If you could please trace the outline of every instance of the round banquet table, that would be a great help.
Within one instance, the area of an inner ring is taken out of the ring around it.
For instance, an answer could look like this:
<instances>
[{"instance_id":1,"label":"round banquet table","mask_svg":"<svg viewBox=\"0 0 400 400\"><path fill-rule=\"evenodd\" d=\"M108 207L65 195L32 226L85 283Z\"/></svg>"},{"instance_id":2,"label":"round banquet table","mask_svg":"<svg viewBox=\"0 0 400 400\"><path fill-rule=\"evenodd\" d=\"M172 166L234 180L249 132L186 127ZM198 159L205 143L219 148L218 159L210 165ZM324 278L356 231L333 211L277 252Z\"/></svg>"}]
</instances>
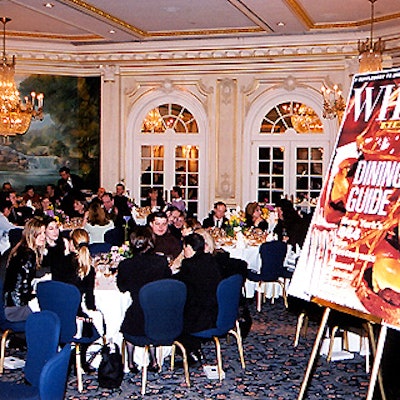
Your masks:
<instances>
[{"instance_id":1,"label":"round banquet table","mask_svg":"<svg viewBox=\"0 0 400 400\"><path fill-rule=\"evenodd\" d=\"M247 262L248 266L248 269L259 273L261 269L261 258L259 253L259 249L260 245L255 245L243 244L237 245L234 244L229 246L221 246L222 249L230 253L231 257L241 259ZM263 283L260 288L266 295L267 299L277 298L282 296L282 289L280 285L270 282L272 283ZM256 289L258 289L258 283L246 279L245 285L244 285L247 298L253 298L255 294Z\"/></svg>"},{"instance_id":2,"label":"round banquet table","mask_svg":"<svg viewBox=\"0 0 400 400\"><path fill-rule=\"evenodd\" d=\"M107 342L111 341L117 344L121 347L123 339L123 335L120 331L120 327L124 318L126 311L131 304L132 300L129 292L120 292L116 284L116 275L110 274L112 275L105 276L103 272L96 271L95 289L94 291L96 307L103 315L106 328L106 336ZM135 345L134 360L140 368L143 364L143 354L144 348L141 348ZM171 353L171 347L167 346L163 346L157 353L158 360L161 366L163 364L163 359ZM125 369L127 370L127 365L125 365Z\"/></svg>"}]
</instances>

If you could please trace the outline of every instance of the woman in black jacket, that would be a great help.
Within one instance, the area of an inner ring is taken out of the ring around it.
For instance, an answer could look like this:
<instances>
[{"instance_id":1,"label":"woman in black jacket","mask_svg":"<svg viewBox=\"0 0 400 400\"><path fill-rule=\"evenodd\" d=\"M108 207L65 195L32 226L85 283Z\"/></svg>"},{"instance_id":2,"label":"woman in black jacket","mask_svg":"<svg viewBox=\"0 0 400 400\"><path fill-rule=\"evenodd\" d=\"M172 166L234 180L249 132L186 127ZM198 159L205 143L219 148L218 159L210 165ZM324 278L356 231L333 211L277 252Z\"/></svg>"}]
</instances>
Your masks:
<instances>
[{"instance_id":1,"label":"woman in black jacket","mask_svg":"<svg viewBox=\"0 0 400 400\"><path fill-rule=\"evenodd\" d=\"M4 297L6 318L11 321L24 321L32 312L29 304L35 297L32 282L41 265L42 255L45 243L45 225L42 219L38 218L31 218L25 225L22 233L22 237L18 244L12 249L9 258L6 271L3 291Z\"/></svg>"},{"instance_id":2,"label":"woman in black jacket","mask_svg":"<svg viewBox=\"0 0 400 400\"><path fill-rule=\"evenodd\" d=\"M139 290L146 284L154 281L171 277L171 273L166 256L163 256L152 253L154 246L154 236L150 228L143 226L138 226L133 232L130 237L130 245L133 257L121 261L118 267L117 286L121 292L129 291L132 299L132 304L127 310L121 328L121 333L133 336L144 336L144 316L139 301ZM132 372L137 372L137 368L133 361L133 354L134 346L127 340L128 366ZM153 349L150 350L151 361L150 370L154 370L158 369L157 363L155 359Z\"/></svg>"},{"instance_id":3,"label":"woman in black jacket","mask_svg":"<svg viewBox=\"0 0 400 400\"><path fill-rule=\"evenodd\" d=\"M187 290L187 298L184 313L184 332L180 339L188 352L196 360L199 356L199 351L201 348L201 341L190 334L215 327L218 313L218 305L216 295L217 287L222 278L216 261L212 254L204 252L205 244L204 238L196 232L183 238L184 246L184 257L179 272L174 276L179 280L186 284Z\"/></svg>"}]
</instances>

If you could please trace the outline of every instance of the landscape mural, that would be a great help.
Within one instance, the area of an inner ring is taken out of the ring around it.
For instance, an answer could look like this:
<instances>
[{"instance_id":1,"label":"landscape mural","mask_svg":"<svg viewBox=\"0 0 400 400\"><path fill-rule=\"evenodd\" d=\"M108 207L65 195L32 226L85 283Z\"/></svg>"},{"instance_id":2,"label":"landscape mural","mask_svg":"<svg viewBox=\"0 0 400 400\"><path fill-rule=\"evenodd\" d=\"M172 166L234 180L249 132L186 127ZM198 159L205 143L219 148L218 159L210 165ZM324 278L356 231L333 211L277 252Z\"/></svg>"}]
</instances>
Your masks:
<instances>
[{"instance_id":1,"label":"landscape mural","mask_svg":"<svg viewBox=\"0 0 400 400\"><path fill-rule=\"evenodd\" d=\"M44 121L33 121L28 131L25 135L6 138L0 142L0 184L9 180L18 192L22 192L26 184L33 184L39 192L49 183L56 183L59 177L58 171L61 166L68 166L72 172L81 176L84 180L87 189L96 190L99 185L100 114L100 77L82 77L39 75L31 75L27 77L19 77L19 91L22 98L33 90L44 93Z\"/></svg>"}]
</instances>

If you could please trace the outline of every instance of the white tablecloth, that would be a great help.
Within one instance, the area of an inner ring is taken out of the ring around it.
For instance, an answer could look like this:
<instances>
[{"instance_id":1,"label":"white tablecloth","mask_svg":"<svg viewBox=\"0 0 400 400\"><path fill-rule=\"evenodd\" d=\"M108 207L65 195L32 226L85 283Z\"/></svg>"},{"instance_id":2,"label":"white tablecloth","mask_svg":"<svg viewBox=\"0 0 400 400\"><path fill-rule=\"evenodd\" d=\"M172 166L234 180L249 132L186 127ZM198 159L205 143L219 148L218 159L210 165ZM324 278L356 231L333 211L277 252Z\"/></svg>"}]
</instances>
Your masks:
<instances>
[{"instance_id":1,"label":"white tablecloth","mask_svg":"<svg viewBox=\"0 0 400 400\"><path fill-rule=\"evenodd\" d=\"M121 293L116 286L116 278L114 274L107 278L101 273L97 272L96 277L96 286L94 291L96 307L103 313L106 329L106 335L107 341L111 340L116 343L121 347L123 339L123 335L120 331L120 327L123 321L126 311L132 302L129 292ZM143 353L144 349L135 346L134 360L140 367L143 363ZM158 361L162 365L163 359L171 353L171 347L162 347L161 359Z\"/></svg>"},{"instance_id":2,"label":"white tablecloth","mask_svg":"<svg viewBox=\"0 0 400 400\"><path fill-rule=\"evenodd\" d=\"M246 247L239 246L223 246L222 248L230 253L231 257L241 259L247 262L248 266L248 269L259 273L261 269L261 258L259 252L259 246L251 246L247 245ZM277 298L282 295L282 289L280 285L272 283L264 283L264 288L262 285L260 289L266 293L266 298ZM257 282L246 280L245 284L246 296L248 298L253 298L257 287Z\"/></svg>"}]
</instances>

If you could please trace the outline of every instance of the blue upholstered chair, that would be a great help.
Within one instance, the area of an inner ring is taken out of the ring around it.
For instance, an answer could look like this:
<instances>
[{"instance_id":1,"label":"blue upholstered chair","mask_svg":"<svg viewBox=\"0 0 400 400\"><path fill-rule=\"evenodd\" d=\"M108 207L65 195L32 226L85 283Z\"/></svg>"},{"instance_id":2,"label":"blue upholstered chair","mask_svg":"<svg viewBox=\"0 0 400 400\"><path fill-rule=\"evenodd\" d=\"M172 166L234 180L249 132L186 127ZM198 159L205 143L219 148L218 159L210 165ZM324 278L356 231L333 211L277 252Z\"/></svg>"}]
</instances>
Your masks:
<instances>
[{"instance_id":1,"label":"blue upholstered chair","mask_svg":"<svg viewBox=\"0 0 400 400\"><path fill-rule=\"evenodd\" d=\"M97 254L106 253L110 252L112 245L112 244L104 242L102 243L95 243L89 244L89 250L91 255L93 256Z\"/></svg>"},{"instance_id":2,"label":"blue upholstered chair","mask_svg":"<svg viewBox=\"0 0 400 400\"><path fill-rule=\"evenodd\" d=\"M83 391L83 382L82 377L83 373L80 354L80 345L85 344L90 344L100 338L100 334L94 328L92 337L83 337L79 339L75 339L76 331L76 318L79 305L81 301L81 295L78 289L73 285L56 281L45 281L38 283L37 289L37 296L41 310L49 310L55 312L60 319L61 324L60 343L62 345L69 343L75 345L76 359L76 366L79 392Z\"/></svg>"},{"instance_id":3,"label":"blue upholstered chair","mask_svg":"<svg viewBox=\"0 0 400 400\"><path fill-rule=\"evenodd\" d=\"M43 368L47 361L51 359L57 352L60 336L60 319L55 313L44 309L43 311L31 314L26 321L26 331L27 351L26 362L24 370L25 378L32 386L38 387L41 373Z\"/></svg>"},{"instance_id":4,"label":"blue upholstered chair","mask_svg":"<svg viewBox=\"0 0 400 400\"><path fill-rule=\"evenodd\" d=\"M263 290L263 284L268 282L269 283L277 284L281 286L285 307L288 307L286 291L286 279L290 279L291 275L283 266L287 251L287 243L280 241L272 241L264 243L260 246L261 265L261 269L259 274L252 271L248 271L248 279L252 281L258 282L257 295L257 310L261 312L261 307L262 299L265 299L265 290ZM273 293L271 302L274 302L275 295Z\"/></svg>"},{"instance_id":5,"label":"blue upholstered chair","mask_svg":"<svg viewBox=\"0 0 400 400\"><path fill-rule=\"evenodd\" d=\"M242 339L238 322L239 304L243 282L243 276L236 274L222 280L219 284L217 288L218 316L215 328L210 329L194 333L190 333L194 336L205 339L213 339L216 346L216 350L219 379L222 380L222 372L223 374L222 364L221 349L219 339L220 337L224 337L230 333L236 338L242 368L245 369L245 364L243 352Z\"/></svg>"},{"instance_id":6,"label":"blue upholstered chair","mask_svg":"<svg viewBox=\"0 0 400 400\"><path fill-rule=\"evenodd\" d=\"M10 334L15 333L25 333L25 321L12 322L7 320L4 311L3 285L3 283L0 279L0 329L2 333L1 345L0 352L0 374L2 374L4 369L4 364L6 345L7 340Z\"/></svg>"},{"instance_id":7,"label":"blue upholstered chair","mask_svg":"<svg viewBox=\"0 0 400 400\"><path fill-rule=\"evenodd\" d=\"M145 395L147 375L147 367L149 346L172 346L171 365L171 371L174 367L175 346L177 346L182 350L186 384L190 387L188 367L186 351L182 344L175 340L182 333L183 327L183 313L186 300L186 288L185 284L179 281L171 279L163 279L146 284L140 289L139 296L140 304L143 310L145 322L145 336L133 336L124 334L124 339L136 346L145 347L142 374L142 395Z\"/></svg>"},{"instance_id":8,"label":"blue upholstered chair","mask_svg":"<svg viewBox=\"0 0 400 400\"><path fill-rule=\"evenodd\" d=\"M113 246L122 246L122 245L124 241L124 229L121 227L115 227L105 232L104 237L104 242L109 243Z\"/></svg>"},{"instance_id":9,"label":"blue upholstered chair","mask_svg":"<svg viewBox=\"0 0 400 400\"><path fill-rule=\"evenodd\" d=\"M68 343L60 352L56 354L46 362L40 374L39 385L37 386L30 386L22 383L6 382L0 382L0 400L63 400L65 396L66 384L69 363L71 347Z\"/></svg>"}]
</instances>

